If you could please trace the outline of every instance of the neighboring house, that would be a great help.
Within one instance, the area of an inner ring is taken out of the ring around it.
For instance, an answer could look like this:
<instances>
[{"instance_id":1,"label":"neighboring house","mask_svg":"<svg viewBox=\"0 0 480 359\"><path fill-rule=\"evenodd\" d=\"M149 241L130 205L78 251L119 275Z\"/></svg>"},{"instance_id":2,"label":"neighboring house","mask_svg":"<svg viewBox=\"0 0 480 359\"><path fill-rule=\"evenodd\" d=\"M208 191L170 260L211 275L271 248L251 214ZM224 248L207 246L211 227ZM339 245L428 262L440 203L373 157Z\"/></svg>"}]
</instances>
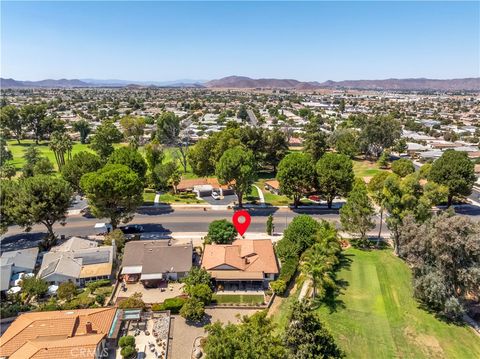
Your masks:
<instances>
[{"instance_id":1,"label":"neighboring house","mask_svg":"<svg viewBox=\"0 0 480 359\"><path fill-rule=\"evenodd\" d=\"M192 243L181 245L169 245L167 240L155 240L153 241L132 241L125 244L121 273L127 282L135 282L140 281L146 286L157 286L161 283L170 280L177 280L185 276L192 267L193 251Z\"/></svg>"},{"instance_id":2,"label":"neighboring house","mask_svg":"<svg viewBox=\"0 0 480 359\"><path fill-rule=\"evenodd\" d=\"M82 309L67 311L32 312L21 314L7 329L0 339L0 357L12 359L45 358L96 358L105 357L107 347L113 348L116 342L117 328L120 322L116 308L98 308L94 309Z\"/></svg>"},{"instance_id":3,"label":"neighboring house","mask_svg":"<svg viewBox=\"0 0 480 359\"><path fill-rule=\"evenodd\" d=\"M196 193L198 197L203 197L211 195L213 190L221 194L219 195L229 195L234 193L233 189L232 189L227 185L221 185L216 178L199 178L195 179L182 179L177 187L177 191L182 192L192 192Z\"/></svg>"},{"instance_id":4,"label":"neighboring house","mask_svg":"<svg viewBox=\"0 0 480 359\"><path fill-rule=\"evenodd\" d=\"M276 180L268 180L264 182L264 188L274 194L279 195L280 193L280 186L278 181Z\"/></svg>"},{"instance_id":5,"label":"neighboring house","mask_svg":"<svg viewBox=\"0 0 480 359\"><path fill-rule=\"evenodd\" d=\"M76 237L72 237L61 245L52 248L49 252L44 255L38 277L48 282L48 283L57 285L62 282L71 281L78 285L83 286L85 283L101 279L111 279L115 252L115 246L98 246L97 242Z\"/></svg>"},{"instance_id":6,"label":"neighboring house","mask_svg":"<svg viewBox=\"0 0 480 359\"><path fill-rule=\"evenodd\" d=\"M218 288L233 289L260 289L268 287L268 282L274 280L279 271L278 265L271 240L267 239L261 240L248 240L242 239L234 241L231 245L225 245L213 244L205 246L202 262L202 268L206 269L215 281Z\"/></svg>"},{"instance_id":7,"label":"neighboring house","mask_svg":"<svg viewBox=\"0 0 480 359\"><path fill-rule=\"evenodd\" d=\"M0 291L7 291L10 287L10 283L12 276L18 273L31 273L34 271L39 250L37 246L33 248L30 248L6 252L3 252L0 258Z\"/></svg>"}]
</instances>

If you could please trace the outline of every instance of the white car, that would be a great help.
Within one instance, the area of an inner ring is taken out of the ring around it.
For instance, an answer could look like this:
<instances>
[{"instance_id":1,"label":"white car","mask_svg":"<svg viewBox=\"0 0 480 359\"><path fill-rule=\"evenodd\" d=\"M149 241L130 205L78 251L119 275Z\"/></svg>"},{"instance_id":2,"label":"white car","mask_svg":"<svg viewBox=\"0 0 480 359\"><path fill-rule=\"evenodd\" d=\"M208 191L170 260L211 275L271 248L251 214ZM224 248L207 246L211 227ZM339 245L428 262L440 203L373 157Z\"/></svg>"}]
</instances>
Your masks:
<instances>
[{"instance_id":1,"label":"white car","mask_svg":"<svg viewBox=\"0 0 480 359\"><path fill-rule=\"evenodd\" d=\"M212 198L216 200L220 200L220 194L214 191L212 191L212 195L211 193Z\"/></svg>"}]
</instances>

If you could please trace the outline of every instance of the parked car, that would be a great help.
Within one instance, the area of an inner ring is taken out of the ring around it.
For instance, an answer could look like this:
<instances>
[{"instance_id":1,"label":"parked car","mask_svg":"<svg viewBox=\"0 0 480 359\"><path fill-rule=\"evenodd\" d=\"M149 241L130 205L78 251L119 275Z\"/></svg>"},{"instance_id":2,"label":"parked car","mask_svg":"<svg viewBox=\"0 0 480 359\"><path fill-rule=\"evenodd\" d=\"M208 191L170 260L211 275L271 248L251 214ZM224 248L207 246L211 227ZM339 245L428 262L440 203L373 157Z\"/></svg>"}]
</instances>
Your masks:
<instances>
[{"instance_id":1,"label":"parked car","mask_svg":"<svg viewBox=\"0 0 480 359\"><path fill-rule=\"evenodd\" d=\"M220 194L214 191L212 191L212 195L211 193L212 198L216 200L220 200Z\"/></svg>"},{"instance_id":2,"label":"parked car","mask_svg":"<svg viewBox=\"0 0 480 359\"><path fill-rule=\"evenodd\" d=\"M144 228L142 227L144 226L132 224L134 225L123 226L118 228L124 233L127 234L140 233L144 231Z\"/></svg>"},{"instance_id":3,"label":"parked car","mask_svg":"<svg viewBox=\"0 0 480 359\"><path fill-rule=\"evenodd\" d=\"M96 235L104 235L110 233L113 229L112 225L108 223L96 223L94 227L96 232Z\"/></svg>"},{"instance_id":4,"label":"parked car","mask_svg":"<svg viewBox=\"0 0 480 359\"><path fill-rule=\"evenodd\" d=\"M316 202L320 202L321 200L320 196L316 195L311 195L307 198L310 200Z\"/></svg>"}]
</instances>

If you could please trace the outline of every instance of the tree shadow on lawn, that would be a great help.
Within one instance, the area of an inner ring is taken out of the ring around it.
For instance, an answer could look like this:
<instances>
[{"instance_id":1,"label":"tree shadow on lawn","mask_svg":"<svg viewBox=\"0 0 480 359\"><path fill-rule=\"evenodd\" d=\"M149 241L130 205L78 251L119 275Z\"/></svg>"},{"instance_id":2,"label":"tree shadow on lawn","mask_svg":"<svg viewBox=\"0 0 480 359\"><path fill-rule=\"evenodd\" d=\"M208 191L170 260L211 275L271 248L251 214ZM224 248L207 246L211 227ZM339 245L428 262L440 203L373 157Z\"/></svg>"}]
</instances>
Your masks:
<instances>
[{"instance_id":1,"label":"tree shadow on lawn","mask_svg":"<svg viewBox=\"0 0 480 359\"><path fill-rule=\"evenodd\" d=\"M339 278L335 278L336 289L328 289L320 305L326 306L329 310L330 315L331 314L338 311L338 309L342 309L346 308L345 304L343 300L339 299L339 296L344 293L348 286L349 282L343 279ZM346 270L350 271L351 265L354 255L342 253L340 257L340 262L336 274L341 270Z\"/></svg>"}]
</instances>

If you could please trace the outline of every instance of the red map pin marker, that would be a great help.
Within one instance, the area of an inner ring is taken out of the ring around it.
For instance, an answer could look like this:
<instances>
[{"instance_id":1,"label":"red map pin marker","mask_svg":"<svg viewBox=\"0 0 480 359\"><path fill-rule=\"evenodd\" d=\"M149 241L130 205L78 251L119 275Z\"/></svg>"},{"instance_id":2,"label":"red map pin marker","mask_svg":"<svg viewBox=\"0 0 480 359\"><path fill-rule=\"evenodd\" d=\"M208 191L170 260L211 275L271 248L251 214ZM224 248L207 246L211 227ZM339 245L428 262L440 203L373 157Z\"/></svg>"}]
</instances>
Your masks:
<instances>
[{"instance_id":1,"label":"red map pin marker","mask_svg":"<svg viewBox=\"0 0 480 359\"><path fill-rule=\"evenodd\" d=\"M245 233L248 228L250 224L251 220L250 214L245 210L239 210L241 211L237 211L233 214L232 221L239 234L242 236Z\"/></svg>"}]
</instances>

